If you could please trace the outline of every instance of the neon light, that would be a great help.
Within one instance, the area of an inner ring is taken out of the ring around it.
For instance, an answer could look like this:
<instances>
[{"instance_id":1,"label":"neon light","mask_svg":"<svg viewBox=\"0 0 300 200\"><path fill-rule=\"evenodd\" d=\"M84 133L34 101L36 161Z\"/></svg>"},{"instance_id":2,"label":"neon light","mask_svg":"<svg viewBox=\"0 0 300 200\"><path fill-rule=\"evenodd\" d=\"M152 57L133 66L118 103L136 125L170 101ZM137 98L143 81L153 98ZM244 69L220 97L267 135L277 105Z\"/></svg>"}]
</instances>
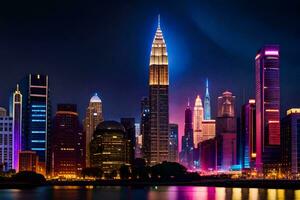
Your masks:
<instances>
[{"instance_id":1,"label":"neon light","mask_svg":"<svg viewBox=\"0 0 300 200\"><path fill-rule=\"evenodd\" d=\"M275 120L272 120L268 121L268 123L278 123L280 122Z\"/></svg>"},{"instance_id":2,"label":"neon light","mask_svg":"<svg viewBox=\"0 0 300 200\"><path fill-rule=\"evenodd\" d=\"M47 115L43 114L32 114L32 117L45 117Z\"/></svg>"},{"instance_id":3,"label":"neon light","mask_svg":"<svg viewBox=\"0 0 300 200\"><path fill-rule=\"evenodd\" d=\"M279 110L277 109L267 109L264 111L269 112L279 112Z\"/></svg>"},{"instance_id":4,"label":"neon light","mask_svg":"<svg viewBox=\"0 0 300 200\"><path fill-rule=\"evenodd\" d=\"M42 133L46 133L46 131L31 131L31 133L35 134L39 133L37 134Z\"/></svg>"},{"instance_id":5,"label":"neon light","mask_svg":"<svg viewBox=\"0 0 300 200\"><path fill-rule=\"evenodd\" d=\"M266 50L265 53L265 55L279 55L279 52L275 50Z\"/></svg>"},{"instance_id":6,"label":"neon light","mask_svg":"<svg viewBox=\"0 0 300 200\"><path fill-rule=\"evenodd\" d=\"M44 151L46 149L44 148L31 148L31 150L36 151Z\"/></svg>"},{"instance_id":7,"label":"neon light","mask_svg":"<svg viewBox=\"0 0 300 200\"><path fill-rule=\"evenodd\" d=\"M33 109L32 112L47 112L45 110L41 110Z\"/></svg>"},{"instance_id":8,"label":"neon light","mask_svg":"<svg viewBox=\"0 0 300 200\"><path fill-rule=\"evenodd\" d=\"M33 119L30 121L35 122L45 122L45 120L43 119Z\"/></svg>"},{"instance_id":9,"label":"neon light","mask_svg":"<svg viewBox=\"0 0 300 200\"><path fill-rule=\"evenodd\" d=\"M257 60L260 56L260 54L258 54L257 56L256 54L255 60Z\"/></svg>"},{"instance_id":10,"label":"neon light","mask_svg":"<svg viewBox=\"0 0 300 200\"><path fill-rule=\"evenodd\" d=\"M298 113L300 113L300 108L292 108L288 110L287 111L287 115Z\"/></svg>"},{"instance_id":11,"label":"neon light","mask_svg":"<svg viewBox=\"0 0 300 200\"><path fill-rule=\"evenodd\" d=\"M31 140L32 143L45 143L45 140Z\"/></svg>"},{"instance_id":12,"label":"neon light","mask_svg":"<svg viewBox=\"0 0 300 200\"><path fill-rule=\"evenodd\" d=\"M255 100L253 99L249 99L249 104L255 104Z\"/></svg>"},{"instance_id":13,"label":"neon light","mask_svg":"<svg viewBox=\"0 0 300 200\"><path fill-rule=\"evenodd\" d=\"M45 108L47 106L45 105L32 105L33 108Z\"/></svg>"}]
</instances>

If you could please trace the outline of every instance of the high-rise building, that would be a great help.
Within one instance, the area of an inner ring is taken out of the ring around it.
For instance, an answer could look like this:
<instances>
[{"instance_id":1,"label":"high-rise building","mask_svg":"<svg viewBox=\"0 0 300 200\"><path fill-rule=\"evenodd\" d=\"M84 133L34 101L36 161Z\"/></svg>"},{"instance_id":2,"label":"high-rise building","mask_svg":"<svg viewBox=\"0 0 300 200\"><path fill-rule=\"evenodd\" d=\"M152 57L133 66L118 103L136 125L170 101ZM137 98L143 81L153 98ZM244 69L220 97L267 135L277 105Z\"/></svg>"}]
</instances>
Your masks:
<instances>
[{"instance_id":1,"label":"high-rise building","mask_svg":"<svg viewBox=\"0 0 300 200\"><path fill-rule=\"evenodd\" d=\"M133 158L143 158L142 146L143 144L143 138L141 132L141 124L139 123L135 123L135 131L136 135L135 142L136 140L135 147L135 157Z\"/></svg>"},{"instance_id":2,"label":"high-rise building","mask_svg":"<svg viewBox=\"0 0 300 200\"><path fill-rule=\"evenodd\" d=\"M6 109L0 107L0 165L3 165L4 167L4 171L7 171L13 169L13 125L13 121L12 117L8 116L7 117Z\"/></svg>"},{"instance_id":3,"label":"high-rise building","mask_svg":"<svg viewBox=\"0 0 300 200\"><path fill-rule=\"evenodd\" d=\"M90 160L89 145L92 139L93 134L98 124L103 121L102 102L97 93L95 93L91 98L88 106L86 110L86 115L84 121L84 130L86 141L85 147L86 149L86 167L89 167L90 165Z\"/></svg>"},{"instance_id":4,"label":"high-rise building","mask_svg":"<svg viewBox=\"0 0 300 200\"><path fill-rule=\"evenodd\" d=\"M271 168L276 168L277 163L278 164L280 152L280 71L280 66L279 45L266 45L261 49L260 49L256 55L255 59L256 71L256 136L256 167L259 172L267 170Z\"/></svg>"},{"instance_id":5,"label":"high-rise building","mask_svg":"<svg viewBox=\"0 0 300 200\"><path fill-rule=\"evenodd\" d=\"M111 177L114 172L118 173L122 165L130 165L128 158L130 154L129 147L130 149L130 143L127 139L126 133L125 129L121 123L114 121L104 121L99 124L96 129L94 133L90 148L91 167L97 167L101 168L104 173L104 177Z\"/></svg>"},{"instance_id":6,"label":"high-rise building","mask_svg":"<svg viewBox=\"0 0 300 200\"><path fill-rule=\"evenodd\" d=\"M193 118L192 111L188 101L188 104L185 110L185 119L184 134L182 137L182 148L180 154L180 163L189 168L192 168L193 166L193 149L194 145L193 138Z\"/></svg>"},{"instance_id":7,"label":"high-rise building","mask_svg":"<svg viewBox=\"0 0 300 200\"><path fill-rule=\"evenodd\" d=\"M166 44L160 27L160 22L158 22L158 26L156 32L152 45L150 60L149 81L149 90L150 112L150 137L146 138L150 140L144 140L148 143L147 147L145 144L145 156L148 163L151 166L168 160L168 156L169 124L169 109L168 90L169 86L168 65L168 57Z\"/></svg>"},{"instance_id":8,"label":"high-rise building","mask_svg":"<svg viewBox=\"0 0 300 200\"><path fill-rule=\"evenodd\" d=\"M121 118L121 123L125 129L126 137L129 143L129 154L127 155L127 159L131 165L133 163L135 152L136 134L135 129L135 118Z\"/></svg>"},{"instance_id":9,"label":"high-rise building","mask_svg":"<svg viewBox=\"0 0 300 200\"><path fill-rule=\"evenodd\" d=\"M147 97L143 97L141 101L141 118L140 129L142 141L142 157L146 159L149 158L150 143L147 141L150 141L150 111L149 98Z\"/></svg>"},{"instance_id":10,"label":"high-rise building","mask_svg":"<svg viewBox=\"0 0 300 200\"><path fill-rule=\"evenodd\" d=\"M223 170L229 170L232 166L237 164L237 149L236 151L237 145L236 125L235 108L235 96L233 96L231 92L225 91L222 95L218 97L218 113L216 121L217 148L217 166Z\"/></svg>"},{"instance_id":11,"label":"high-rise building","mask_svg":"<svg viewBox=\"0 0 300 200\"><path fill-rule=\"evenodd\" d=\"M203 134L202 141L209 140L209 139L213 139L216 135L216 120L211 119L209 120L203 120L202 122Z\"/></svg>"},{"instance_id":12,"label":"high-rise building","mask_svg":"<svg viewBox=\"0 0 300 200\"><path fill-rule=\"evenodd\" d=\"M194 148L197 148L198 144L202 141L203 141L203 128L202 124L203 118L203 110L202 101L199 95L197 95L195 102L194 110L193 115L193 127L194 135L193 140L194 144Z\"/></svg>"},{"instance_id":13,"label":"high-rise building","mask_svg":"<svg viewBox=\"0 0 300 200\"><path fill-rule=\"evenodd\" d=\"M170 130L169 137L169 157L168 161L171 162L178 162L178 124L169 124L169 132Z\"/></svg>"},{"instance_id":14,"label":"high-rise building","mask_svg":"<svg viewBox=\"0 0 300 200\"><path fill-rule=\"evenodd\" d=\"M51 154L52 176L57 177L74 178L78 176L84 167L85 159L85 140L81 124L80 123L77 111L77 106L73 104L58 104L56 113L53 121L53 125L51 139L51 148L52 152Z\"/></svg>"},{"instance_id":15,"label":"high-rise building","mask_svg":"<svg viewBox=\"0 0 300 200\"><path fill-rule=\"evenodd\" d=\"M38 167L39 169L38 162L38 156L36 152L34 151L20 151L19 154L19 171L27 171L38 172Z\"/></svg>"},{"instance_id":16,"label":"high-rise building","mask_svg":"<svg viewBox=\"0 0 300 200\"><path fill-rule=\"evenodd\" d=\"M17 87L15 91L12 96L12 102L11 108L12 106L11 114L12 119L13 117L13 165L13 169L18 170L19 168L19 153L22 149L22 95L19 89L19 85L17 85Z\"/></svg>"},{"instance_id":17,"label":"high-rise building","mask_svg":"<svg viewBox=\"0 0 300 200\"><path fill-rule=\"evenodd\" d=\"M208 79L206 79L206 89L204 101L204 119L206 120L210 120L211 118L211 112L210 101L209 88L208 83Z\"/></svg>"},{"instance_id":18,"label":"high-rise building","mask_svg":"<svg viewBox=\"0 0 300 200\"><path fill-rule=\"evenodd\" d=\"M23 96L22 106L23 110L23 119L22 144L25 150L29 150L37 152L39 160L39 166L45 170L47 160L49 157L47 154L48 145L49 145L47 141L50 136L51 110L49 95L49 81L47 75L29 74L20 84L20 90Z\"/></svg>"},{"instance_id":19,"label":"high-rise building","mask_svg":"<svg viewBox=\"0 0 300 200\"><path fill-rule=\"evenodd\" d=\"M209 171L216 170L216 138L211 138L213 139L204 140L204 141L200 143L200 156L201 170L204 171Z\"/></svg>"},{"instance_id":20,"label":"high-rise building","mask_svg":"<svg viewBox=\"0 0 300 200\"><path fill-rule=\"evenodd\" d=\"M297 173L298 175L300 171L300 108L292 108L287 111L287 115L282 119L281 124L281 137L282 143L281 147L282 155L282 161L283 171L284 171L286 175L292 175L293 177L297 177Z\"/></svg>"},{"instance_id":21,"label":"high-rise building","mask_svg":"<svg viewBox=\"0 0 300 200\"><path fill-rule=\"evenodd\" d=\"M241 121L241 162L242 168L254 168L255 166L256 150L256 122L255 117L256 119L255 106L255 101L254 99L250 99L247 103L242 106Z\"/></svg>"}]
</instances>

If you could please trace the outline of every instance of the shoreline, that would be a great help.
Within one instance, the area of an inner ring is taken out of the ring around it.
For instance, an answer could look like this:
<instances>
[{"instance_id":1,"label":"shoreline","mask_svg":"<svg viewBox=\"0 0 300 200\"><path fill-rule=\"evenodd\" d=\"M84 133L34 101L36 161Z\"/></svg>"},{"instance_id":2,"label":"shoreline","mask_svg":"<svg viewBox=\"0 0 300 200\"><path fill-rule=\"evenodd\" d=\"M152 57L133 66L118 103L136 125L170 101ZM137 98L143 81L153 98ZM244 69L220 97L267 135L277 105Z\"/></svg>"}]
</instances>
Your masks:
<instances>
[{"instance_id":1,"label":"shoreline","mask_svg":"<svg viewBox=\"0 0 300 200\"><path fill-rule=\"evenodd\" d=\"M159 186L192 186L215 187L222 187L231 188L235 187L242 188L250 188L273 189L300 189L300 180L241 180L224 179L220 180L208 180L186 181L143 181L121 180L110 180L88 181L48 181L43 184L35 184L23 182L17 182L19 183L11 182L0 182L0 189L30 189L38 187L49 186L83 186L81 187L88 186L100 187L109 186L118 186L139 188Z\"/></svg>"}]
</instances>

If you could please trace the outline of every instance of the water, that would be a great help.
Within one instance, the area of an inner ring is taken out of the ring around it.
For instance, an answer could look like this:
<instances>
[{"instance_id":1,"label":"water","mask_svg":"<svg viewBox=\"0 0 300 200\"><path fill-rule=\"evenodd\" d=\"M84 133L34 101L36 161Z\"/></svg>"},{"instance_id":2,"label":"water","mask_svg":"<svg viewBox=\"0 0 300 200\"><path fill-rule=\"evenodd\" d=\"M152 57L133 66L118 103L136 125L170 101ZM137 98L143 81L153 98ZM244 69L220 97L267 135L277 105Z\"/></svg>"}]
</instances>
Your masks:
<instances>
[{"instance_id":1,"label":"water","mask_svg":"<svg viewBox=\"0 0 300 200\"><path fill-rule=\"evenodd\" d=\"M174 200L181 200L185 199L192 200L245 200L276 200L274 199L287 200L300 199L300 190L269 189L245 188L232 188L189 186L163 186L142 188L120 187L111 187L107 186L97 187L88 186L84 187L74 186L56 186L52 187L40 187L38 188L25 190L13 189L0 190L0 200L55 200L59 199L70 200L84 199L91 200L96 200L125 199L123 200L131 199L144 200L142 199L157 200L165 200L169 199Z\"/></svg>"}]
</instances>

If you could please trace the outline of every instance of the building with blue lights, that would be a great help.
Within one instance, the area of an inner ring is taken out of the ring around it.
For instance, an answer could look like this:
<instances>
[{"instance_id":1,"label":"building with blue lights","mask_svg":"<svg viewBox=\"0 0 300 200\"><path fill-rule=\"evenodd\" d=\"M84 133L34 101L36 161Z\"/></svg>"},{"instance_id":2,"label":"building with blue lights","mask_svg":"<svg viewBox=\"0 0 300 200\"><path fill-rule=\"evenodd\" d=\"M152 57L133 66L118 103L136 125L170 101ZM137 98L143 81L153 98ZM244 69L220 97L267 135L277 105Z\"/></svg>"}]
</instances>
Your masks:
<instances>
[{"instance_id":1,"label":"building with blue lights","mask_svg":"<svg viewBox=\"0 0 300 200\"><path fill-rule=\"evenodd\" d=\"M169 137L169 157L168 161L171 162L178 162L178 124L169 124L169 132L170 130Z\"/></svg>"},{"instance_id":2,"label":"building with blue lights","mask_svg":"<svg viewBox=\"0 0 300 200\"><path fill-rule=\"evenodd\" d=\"M7 115L6 111L4 108L0 107L0 171L9 171L7 170L13 169L13 136L12 127L13 121L12 117L8 116Z\"/></svg>"},{"instance_id":3,"label":"building with blue lights","mask_svg":"<svg viewBox=\"0 0 300 200\"><path fill-rule=\"evenodd\" d=\"M210 120L211 118L211 114L210 99L209 90L208 83L208 79L206 79L206 89L204 101L204 119L206 120Z\"/></svg>"},{"instance_id":4,"label":"building with blue lights","mask_svg":"<svg viewBox=\"0 0 300 200\"><path fill-rule=\"evenodd\" d=\"M51 109L49 97L49 81L47 75L30 74L24 79L23 79L20 85L21 92L23 95L23 122L22 145L24 150L28 150L36 152L39 158L39 167L43 168L42 172L45 173L47 158L47 153L48 145L47 141L50 134Z\"/></svg>"}]
</instances>

